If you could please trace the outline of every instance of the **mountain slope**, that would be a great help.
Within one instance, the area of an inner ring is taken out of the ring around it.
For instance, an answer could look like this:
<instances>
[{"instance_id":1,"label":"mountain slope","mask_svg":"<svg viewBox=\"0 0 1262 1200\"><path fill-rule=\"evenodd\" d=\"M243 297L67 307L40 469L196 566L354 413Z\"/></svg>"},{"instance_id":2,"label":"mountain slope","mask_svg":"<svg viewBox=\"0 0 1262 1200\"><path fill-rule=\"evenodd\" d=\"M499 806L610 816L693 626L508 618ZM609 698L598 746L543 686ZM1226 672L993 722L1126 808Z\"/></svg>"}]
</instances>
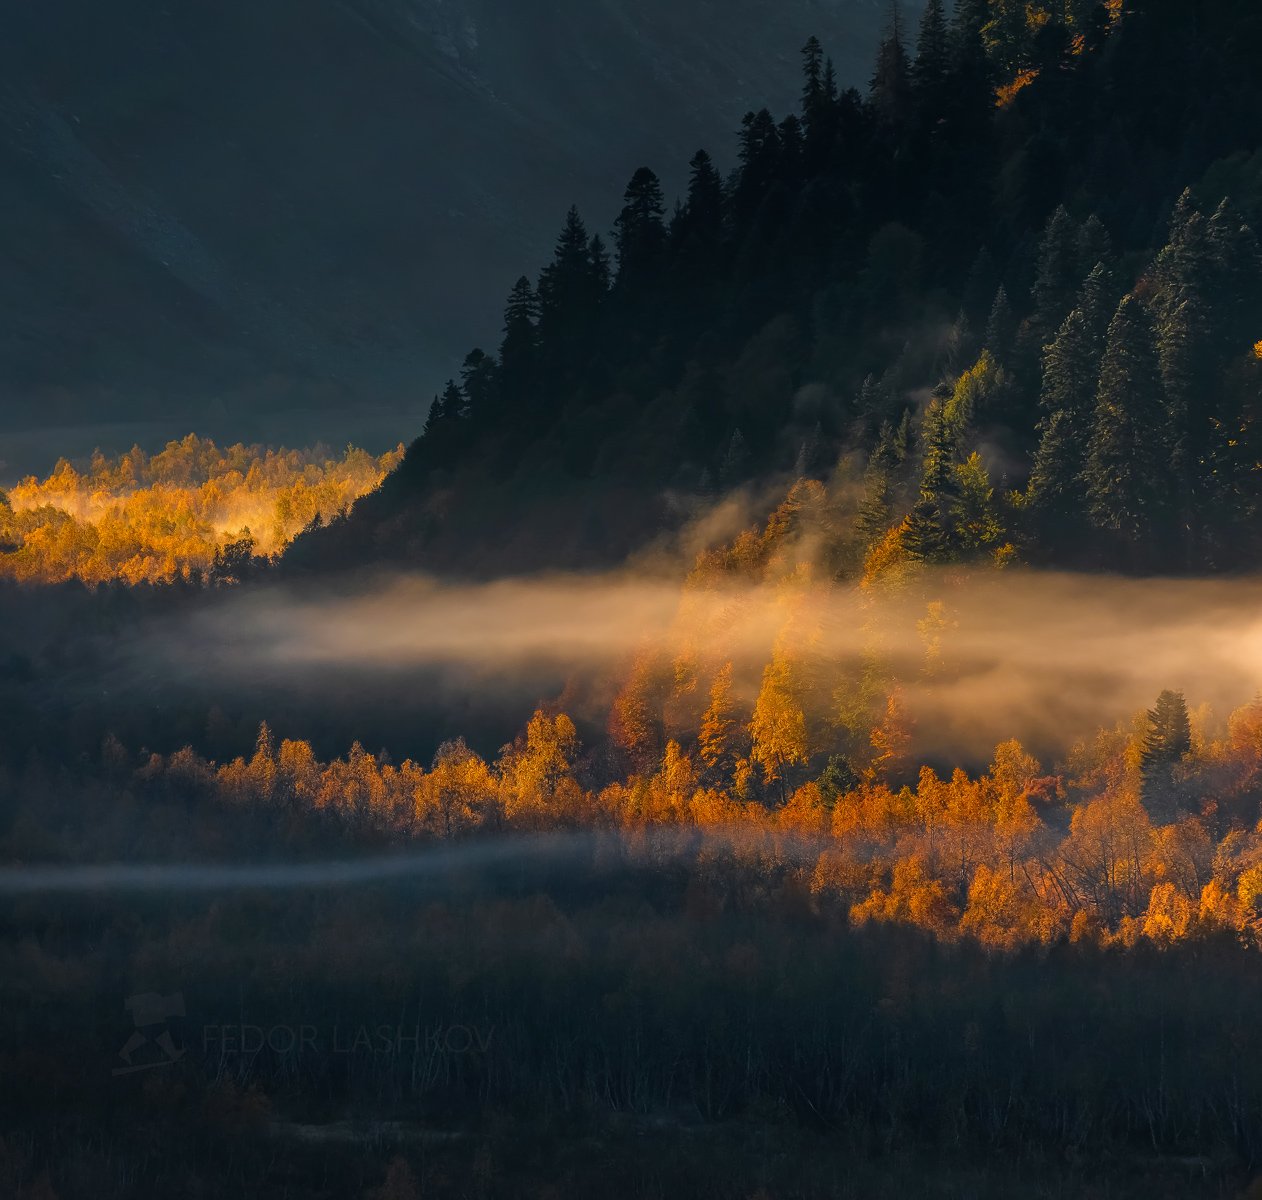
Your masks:
<instances>
[{"instance_id":1,"label":"mountain slope","mask_svg":"<svg viewBox=\"0 0 1262 1200\"><path fill-rule=\"evenodd\" d=\"M741 170L725 183L709 162L696 160L686 204L673 218L658 180L637 174L618 220L615 270L574 216L534 284L524 279L510 304L499 362L471 357L395 475L345 522L295 544L292 562L315 565L405 560L437 569L518 569L613 562L719 492L779 478L849 476L849 492L869 491L859 558L908 517L894 547L933 561L951 556L985 530L983 541L1082 566L1097 560L1145 569L1221 568L1252 559L1262 407L1256 339L1262 328L1262 274L1254 229L1262 217L1262 95L1253 61L1262 30L1256 5L1152 0L1077 10L1066 24L1037 7L985 0L960 6L952 29L937 6L913 47L893 35L882 42L868 95L831 89L816 51L800 115L750 114L739 138ZM1064 342L1052 370L1043 354L1075 311L1083 324L1075 351Z\"/></svg>"},{"instance_id":2,"label":"mountain slope","mask_svg":"<svg viewBox=\"0 0 1262 1200\"><path fill-rule=\"evenodd\" d=\"M54 0L10 13L0 54L0 193L7 216L0 281L0 376L8 432L35 425L149 419L222 425L235 436L252 433L269 409L356 406L366 424L389 406L396 430L416 418L416 402L479 331L492 325L517 263L541 253L569 202L608 210L636 161L681 162L700 144L719 141L744 105L770 97L787 104L797 87L793 49L816 27L835 36L847 79L866 61L881 9L863 0L800 0L784 5L627 3L525 5L504 0L281 0L261 6L244 0L176 4L131 0L104 6L77 0ZM341 435L356 424L337 412L285 436ZM304 382L329 377L343 386L321 396ZM226 408L201 407L214 394L227 394Z\"/></svg>"}]
</instances>

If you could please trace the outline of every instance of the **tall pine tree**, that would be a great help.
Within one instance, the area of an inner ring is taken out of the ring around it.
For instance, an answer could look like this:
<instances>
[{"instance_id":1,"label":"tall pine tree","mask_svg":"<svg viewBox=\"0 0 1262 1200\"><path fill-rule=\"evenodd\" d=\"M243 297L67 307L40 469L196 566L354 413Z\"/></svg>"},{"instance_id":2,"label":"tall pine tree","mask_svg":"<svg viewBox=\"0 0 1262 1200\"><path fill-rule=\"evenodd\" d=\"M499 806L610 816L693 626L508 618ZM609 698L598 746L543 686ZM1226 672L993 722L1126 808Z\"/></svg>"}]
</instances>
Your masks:
<instances>
[{"instance_id":1,"label":"tall pine tree","mask_svg":"<svg viewBox=\"0 0 1262 1200\"><path fill-rule=\"evenodd\" d=\"M1076 309L1067 316L1054 340L1045 349L1042 376L1040 438L1026 495L1038 542L1048 549L1073 549L1085 532L1085 509L1083 487L1088 442L1091 434L1098 382L1098 366L1086 320L1081 310Z\"/></svg>"},{"instance_id":2,"label":"tall pine tree","mask_svg":"<svg viewBox=\"0 0 1262 1200\"><path fill-rule=\"evenodd\" d=\"M1167 529L1168 499L1170 481L1168 416L1164 401L1151 322L1140 301L1132 295L1123 299L1110 325L1102 363L1085 476L1089 513L1093 526L1114 535L1129 549L1133 565L1151 565Z\"/></svg>"}]
</instances>

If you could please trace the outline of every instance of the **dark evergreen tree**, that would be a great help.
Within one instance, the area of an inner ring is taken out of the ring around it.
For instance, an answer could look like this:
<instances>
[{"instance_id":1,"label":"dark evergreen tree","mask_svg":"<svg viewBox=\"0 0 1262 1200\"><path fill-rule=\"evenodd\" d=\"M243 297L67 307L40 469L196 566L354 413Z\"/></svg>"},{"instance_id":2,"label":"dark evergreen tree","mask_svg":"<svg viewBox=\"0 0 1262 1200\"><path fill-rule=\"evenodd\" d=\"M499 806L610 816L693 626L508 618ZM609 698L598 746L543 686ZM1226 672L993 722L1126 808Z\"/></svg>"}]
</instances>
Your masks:
<instances>
[{"instance_id":1,"label":"dark evergreen tree","mask_svg":"<svg viewBox=\"0 0 1262 1200\"><path fill-rule=\"evenodd\" d=\"M961 64L983 48L982 33L989 19L989 0L956 0L953 11L950 36L952 56L957 69Z\"/></svg>"},{"instance_id":2,"label":"dark evergreen tree","mask_svg":"<svg viewBox=\"0 0 1262 1200\"><path fill-rule=\"evenodd\" d=\"M1076 248L1077 252L1077 275L1080 280L1086 277L1097 264L1103 264L1106 268L1113 261L1114 253L1112 241L1102 221L1093 213L1084 222L1078 232Z\"/></svg>"},{"instance_id":3,"label":"dark evergreen tree","mask_svg":"<svg viewBox=\"0 0 1262 1200\"><path fill-rule=\"evenodd\" d=\"M905 127L911 108L912 91L911 70L904 39L898 0L892 0L890 27L878 47L876 66L870 84L870 100L873 111L882 124L897 129Z\"/></svg>"},{"instance_id":4,"label":"dark evergreen tree","mask_svg":"<svg viewBox=\"0 0 1262 1200\"><path fill-rule=\"evenodd\" d=\"M866 551L882 537L892 524L897 488L896 474L906 455L906 443L900 440L899 430L886 420L882 424L877 441L869 457L864 477L864 493L860 503L855 525L856 539L861 552ZM905 429L901 436L906 437Z\"/></svg>"},{"instance_id":5,"label":"dark evergreen tree","mask_svg":"<svg viewBox=\"0 0 1262 1200\"><path fill-rule=\"evenodd\" d=\"M466 398L460 386L453 380L448 379L440 399L440 416L443 421L458 421L466 418Z\"/></svg>"},{"instance_id":6,"label":"dark evergreen tree","mask_svg":"<svg viewBox=\"0 0 1262 1200\"><path fill-rule=\"evenodd\" d=\"M1177 803L1175 769L1191 751L1191 729L1187 703L1182 692L1167 689L1161 692L1154 707L1147 714L1148 727L1144 740L1141 760L1142 796L1145 806L1154 818L1163 822L1174 818Z\"/></svg>"},{"instance_id":7,"label":"dark evergreen tree","mask_svg":"<svg viewBox=\"0 0 1262 1200\"><path fill-rule=\"evenodd\" d=\"M480 423L493 419L498 415L500 407L500 381L498 364L494 358L475 348L465 358L461 371L461 387L465 400L466 415Z\"/></svg>"},{"instance_id":8,"label":"dark evergreen tree","mask_svg":"<svg viewBox=\"0 0 1262 1200\"><path fill-rule=\"evenodd\" d=\"M618 264L617 285L621 291L642 292L652 286L662 267L666 236L664 222L665 206L660 180L650 169L643 167L635 172L624 194L624 204L616 223L616 243Z\"/></svg>"},{"instance_id":9,"label":"dark evergreen tree","mask_svg":"<svg viewBox=\"0 0 1262 1200\"><path fill-rule=\"evenodd\" d=\"M916 56L911 68L911 77L919 107L925 118L932 120L941 115L943 91L947 83L951 64L950 55L950 41L943 0L928 0L920 24Z\"/></svg>"},{"instance_id":10,"label":"dark evergreen tree","mask_svg":"<svg viewBox=\"0 0 1262 1200\"><path fill-rule=\"evenodd\" d=\"M1089 272L1080 290L1076 306L1083 316L1086 329L1090 337L1093 351L1093 364L1097 369L1102 356L1108 329L1120 298L1114 275L1103 262L1098 262Z\"/></svg>"},{"instance_id":11,"label":"dark evergreen tree","mask_svg":"<svg viewBox=\"0 0 1262 1200\"><path fill-rule=\"evenodd\" d=\"M1089 514L1095 527L1112 534L1129 548L1135 566L1151 563L1166 531L1170 482L1168 418L1162 390L1151 323L1140 301L1133 296L1124 297L1111 323L1102 364L1085 477Z\"/></svg>"},{"instance_id":12,"label":"dark evergreen tree","mask_svg":"<svg viewBox=\"0 0 1262 1200\"><path fill-rule=\"evenodd\" d=\"M600 298L599 282L592 261L587 230L577 209L572 207L568 213L551 262L542 271L538 288L540 317L539 322L540 336L545 352L556 353L562 345L572 343L578 334L588 329Z\"/></svg>"},{"instance_id":13,"label":"dark evergreen tree","mask_svg":"<svg viewBox=\"0 0 1262 1200\"><path fill-rule=\"evenodd\" d=\"M1170 219L1169 239L1158 255L1152 271L1153 289L1153 306L1159 322L1176 308L1192 293L1206 299L1213 285L1211 256L1206 234L1206 224L1202 215L1195 207L1190 191L1184 191L1176 204Z\"/></svg>"},{"instance_id":14,"label":"dark evergreen tree","mask_svg":"<svg viewBox=\"0 0 1262 1200\"><path fill-rule=\"evenodd\" d=\"M444 422L443 403L441 395L434 395L428 413L427 419L423 429L423 435L428 441L432 441L437 431Z\"/></svg>"},{"instance_id":15,"label":"dark evergreen tree","mask_svg":"<svg viewBox=\"0 0 1262 1200\"><path fill-rule=\"evenodd\" d=\"M1212 435L1219 408L1207 309L1196 290L1192 290L1159 320L1157 328L1157 350L1168 415L1170 435L1170 465L1176 486L1176 525L1182 539L1186 568L1194 567L1203 533L1202 522L1215 517L1218 499Z\"/></svg>"},{"instance_id":16,"label":"dark evergreen tree","mask_svg":"<svg viewBox=\"0 0 1262 1200\"><path fill-rule=\"evenodd\" d=\"M764 199L776 181L780 160L780 134L776 123L769 110L763 109L755 113L748 113L742 121L739 157L741 165L735 195L736 216L743 227L751 224Z\"/></svg>"},{"instance_id":17,"label":"dark evergreen tree","mask_svg":"<svg viewBox=\"0 0 1262 1200\"><path fill-rule=\"evenodd\" d=\"M723 212L723 180L706 150L698 150L691 160L688 192L682 218L688 239L703 243L710 247L717 247L722 234Z\"/></svg>"},{"instance_id":18,"label":"dark evergreen tree","mask_svg":"<svg viewBox=\"0 0 1262 1200\"><path fill-rule=\"evenodd\" d=\"M448 380L442 393L435 397L430 407L429 414L424 431L425 436L433 441L444 440L449 437L452 429L465 416L465 396L454 380Z\"/></svg>"},{"instance_id":19,"label":"dark evergreen tree","mask_svg":"<svg viewBox=\"0 0 1262 1200\"><path fill-rule=\"evenodd\" d=\"M984 339L985 347L999 363L1005 365L1010 362L1016 335L1017 323L1016 317L1008 298L1006 288L1001 284L996 292L986 325Z\"/></svg>"},{"instance_id":20,"label":"dark evergreen tree","mask_svg":"<svg viewBox=\"0 0 1262 1200\"><path fill-rule=\"evenodd\" d=\"M939 401L933 401L926 412L921 435L924 447L919 495L909 516L905 546L912 557L923 562L944 562L950 559L958 547L954 526L953 513L960 499L956 466L958 454L958 432L947 416L945 406Z\"/></svg>"},{"instance_id":21,"label":"dark evergreen tree","mask_svg":"<svg viewBox=\"0 0 1262 1200\"><path fill-rule=\"evenodd\" d=\"M1084 313L1075 308L1064 321L1054 340L1045 351L1042 376L1040 437L1027 492L1027 504L1033 519L1036 537L1047 548L1070 548L1080 545L1085 532L1085 498L1083 492L1087 445L1091 434L1098 383L1098 367Z\"/></svg>"},{"instance_id":22,"label":"dark evergreen tree","mask_svg":"<svg viewBox=\"0 0 1262 1200\"><path fill-rule=\"evenodd\" d=\"M817 37L811 36L803 48L802 57L804 80L801 105L802 119L807 152L813 165L817 164L824 153L831 131L835 93L831 97L825 84L824 71L824 51Z\"/></svg>"},{"instance_id":23,"label":"dark evergreen tree","mask_svg":"<svg viewBox=\"0 0 1262 1200\"><path fill-rule=\"evenodd\" d=\"M1040 347L1054 333L1074 304L1077 292L1082 283L1085 272L1080 266L1080 231L1064 207L1059 205L1049 220L1040 243L1032 298L1034 307L1031 324L1036 346Z\"/></svg>"},{"instance_id":24,"label":"dark evergreen tree","mask_svg":"<svg viewBox=\"0 0 1262 1200\"><path fill-rule=\"evenodd\" d=\"M804 157L804 137L802 123L796 115L791 113L780 124L778 128L780 153L779 174L779 183L792 186L799 184Z\"/></svg>"},{"instance_id":25,"label":"dark evergreen tree","mask_svg":"<svg viewBox=\"0 0 1262 1200\"><path fill-rule=\"evenodd\" d=\"M1216 304L1215 331L1222 356L1228 358L1250 348L1262 332L1262 254L1255 231L1247 225L1229 198L1223 198L1209 221L1206 230L1206 242L1214 273Z\"/></svg>"},{"instance_id":26,"label":"dark evergreen tree","mask_svg":"<svg viewBox=\"0 0 1262 1200\"><path fill-rule=\"evenodd\" d=\"M539 362L539 340L538 336L539 300L530 280L523 276L515 283L507 301L500 355L501 404L526 413L531 409L538 380Z\"/></svg>"}]
</instances>

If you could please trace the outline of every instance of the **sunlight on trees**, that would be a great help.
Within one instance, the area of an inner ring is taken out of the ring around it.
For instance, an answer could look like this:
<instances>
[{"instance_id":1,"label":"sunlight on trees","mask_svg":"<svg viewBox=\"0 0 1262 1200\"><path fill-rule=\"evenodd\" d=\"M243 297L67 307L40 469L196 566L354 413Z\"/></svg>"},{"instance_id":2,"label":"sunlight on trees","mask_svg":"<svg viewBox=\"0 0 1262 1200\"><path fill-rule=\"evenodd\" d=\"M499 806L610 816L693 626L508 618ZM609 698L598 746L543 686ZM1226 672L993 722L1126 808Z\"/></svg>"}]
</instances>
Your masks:
<instances>
[{"instance_id":1,"label":"sunlight on trees","mask_svg":"<svg viewBox=\"0 0 1262 1200\"><path fill-rule=\"evenodd\" d=\"M117 580L130 584L167 582L179 578L208 577L219 582L235 582L254 555L274 556L305 528L332 520L379 483L402 458L403 446L377 458L350 446L340 458L319 451L273 450L239 444L221 449L212 441L191 435L150 457L137 447L113 460L96 451L85 474L62 458L44 481L29 476L7 492L8 504L0 502L0 577L47 584L75 578L92 585Z\"/></svg>"}]
</instances>

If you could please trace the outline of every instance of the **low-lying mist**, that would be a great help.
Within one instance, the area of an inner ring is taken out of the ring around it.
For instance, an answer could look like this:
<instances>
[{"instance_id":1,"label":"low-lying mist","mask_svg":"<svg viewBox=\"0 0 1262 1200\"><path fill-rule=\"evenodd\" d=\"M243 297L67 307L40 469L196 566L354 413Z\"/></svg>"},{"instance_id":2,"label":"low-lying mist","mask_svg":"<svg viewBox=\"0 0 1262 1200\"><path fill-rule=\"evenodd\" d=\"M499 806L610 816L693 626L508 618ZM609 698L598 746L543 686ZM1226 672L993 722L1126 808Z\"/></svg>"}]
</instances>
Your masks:
<instances>
[{"instance_id":1,"label":"low-lying mist","mask_svg":"<svg viewBox=\"0 0 1262 1200\"><path fill-rule=\"evenodd\" d=\"M899 682L917 721L917 743L939 754L980 755L1008 736L1061 746L1148 705L1162 687L1182 688L1191 702L1223 710L1251 698L1262 677L1262 580L1133 579L1014 570L967 573L957 570L923 575L897 593L875 596L849 585L813 581L802 572L777 585L681 586L671 578L631 573L505 579L489 583L452 583L416 575L379 576L331 594L276 587L231 593L143 647L182 671L200 670L247 689L254 682L332 687L337 680L376 678L384 691L421 676L436 693L475 699L479 692L536 697L562 680L573 703L603 705L637 656L655 652L684 675L735 663L738 690L752 704L766 664L780 655L816 678L825 672L842 693L876 657Z\"/></svg>"}]
</instances>

